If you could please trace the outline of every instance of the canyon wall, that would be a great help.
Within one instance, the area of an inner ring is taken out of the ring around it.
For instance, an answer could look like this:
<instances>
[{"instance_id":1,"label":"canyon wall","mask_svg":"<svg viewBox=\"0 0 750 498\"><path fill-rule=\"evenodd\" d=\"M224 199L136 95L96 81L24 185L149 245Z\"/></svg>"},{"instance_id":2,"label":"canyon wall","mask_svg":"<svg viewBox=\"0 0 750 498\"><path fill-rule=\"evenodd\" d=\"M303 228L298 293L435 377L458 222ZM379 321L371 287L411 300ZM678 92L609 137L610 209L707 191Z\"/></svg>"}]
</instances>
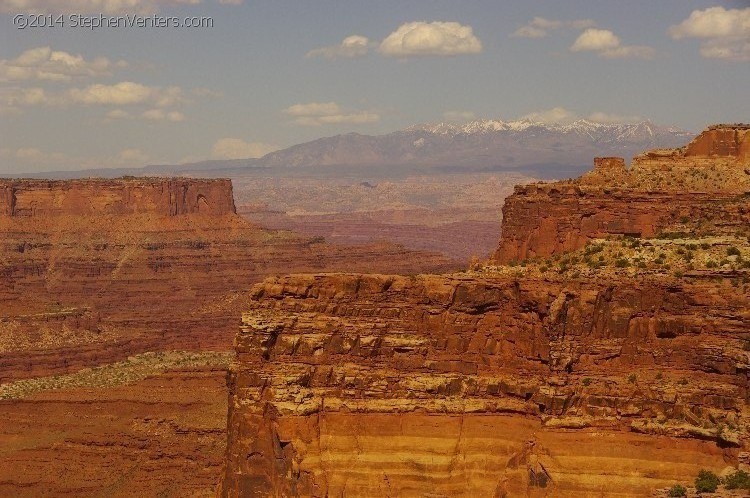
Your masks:
<instances>
[{"instance_id":1,"label":"canyon wall","mask_svg":"<svg viewBox=\"0 0 750 498\"><path fill-rule=\"evenodd\" d=\"M235 212L231 181L227 179L201 179L123 178L114 180L89 179L64 181L40 180L0 180L0 214L5 216L22 217L39 217L65 215L77 216L106 215L122 215L144 213L167 216L188 214L225 215Z\"/></svg>"},{"instance_id":2,"label":"canyon wall","mask_svg":"<svg viewBox=\"0 0 750 498\"><path fill-rule=\"evenodd\" d=\"M750 196L730 192L678 192L637 190L618 187L598 187L565 182L518 186L512 195L507 198L503 210L502 238L492 260L502 264L534 257L546 257L579 249L594 239L615 236L653 237L659 232L671 230L695 231L701 223L701 230L711 229L712 233L732 233L750 226Z\"/></svg>"},{"instance_id":3,"label":"canyon wall","mask_svg":"<svg viewBox=\"0 0 750 498\"><path fill-rule=\"evenodd\" d=\"M741 126L711 128L689 147L644 155L628 169L619 158L597 158L594 171L574 180L518 187L505 204L500 246L492 263L461 274L411 276L338 274L277 276L253 287L235 344L237 356L229 375L228 441L225 470L217 494L223 497L307 496L492 497L539 496L571 497L646 496L677 483L691 483L701 469L749 468L750 280L747 237L750 220L750 172L733 140ZM570 259L551 269L541 258L568 252L613 235L576 255L576 272L565 270ZM663 252L671 244L689 271L670 269ZM699 249L723 258L720 263L695 254ZM523 265L502 265L523 259Z\"/></svg>"},{"instance_id":4,"label":"canyon wall","mask_svg":"<svg viewBox=\"0 0 750 498\"><path fill-rule=\"evenodd\" d=\"M331 246L319 240L305 239L289 233L265 230L235 215L230 180L158 179L127 178L115 180L32 181L10 180L0 181L0 200L4 203L0 221L0 383L24 377L53 374L122 359L139 352L169 349L229 349L237 316L244 306L239 292L268 275L293 270L301 271L334 268L364 271L379 266L390 271L451 267L447 259L383 244L351 248Z\"/></svg>"},{"instance_id":5,"label":"canyon wall","mask_svg":"<svg viewBox=\"0 0 750 498\"><path fill-rule=\"evenodd\" d=\"M750 328L750 295L726 285L720 293L713 284L645 281L549 283L544 281L458 276L306 275L271 279L253 288L254 302L236 339L237 361L230 377L228 461L220 496L543 496L640 496L695 474L703 467L715 469L738 463L746 442L749 361L740 336Z\"/></svg>"},{"instance_id":6,"label":"canyon wall","mask_svg":"<svg viewBox=\"0 0 750 498\"><path fill-rule=\"evenodd\" d=\"M226 365L215 358L228 358L241 311L249 307L247 289L267 276L294 271L378 271L391 272L438 271L457 268L448 258L384 243L350 247L327 244L323 239L264 229L234 214L231 183L224 180L125 179L115 180L32 181L0 180L0 413L0 496L205 496L213 491L223 461L226 439Z\"/></svg>"},{"instance_id":7,"label":"canyon wall","mask_svg":"<svg viewBox=\"0 0 750 498\"><path fill-rule=\"evenodd\" d=\"M664 230L673 229L719 233L735 232L750 224L750 125L717 125L706 130L684 148L649 151L634 158L629 169L621 158L596 158L591 172L575 180L517 186L513 194L506 199L503 209L502 238L492 260L502 264L534 257L546 257L579 249L593 239L616 235L626 235L649 238Z\"/></svg>"}]
</instances>

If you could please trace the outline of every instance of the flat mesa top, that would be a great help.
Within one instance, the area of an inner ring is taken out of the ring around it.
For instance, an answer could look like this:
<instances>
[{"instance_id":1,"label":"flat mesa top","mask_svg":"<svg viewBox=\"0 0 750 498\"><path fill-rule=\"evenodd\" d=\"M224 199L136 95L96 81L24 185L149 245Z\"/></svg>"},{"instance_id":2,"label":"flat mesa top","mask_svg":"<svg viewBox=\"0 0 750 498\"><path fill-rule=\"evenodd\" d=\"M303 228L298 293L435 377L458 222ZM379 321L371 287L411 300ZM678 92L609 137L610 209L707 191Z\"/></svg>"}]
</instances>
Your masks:
<instances>
[{"instance_id":1,"label":"flat mesa top","mask_svg":"<svg viewBox=\"0 0 750 498\"><path fill-rule=\"evenodd\" d=\"M202 178L180 177L158 177L154 176L144 177L124 176L116 178L101 178L97 177L68 179L47 179L25 178L0 178L0 186L12 186L25 185L29 186L40 185L55 185L78 184L84 184L88 183L101 185L122 184L139 184L143 185L160 184L167 182L182 183L204 184L209 183L223 183L231 181L229 178Z\"/></svg>"}]
</instances>

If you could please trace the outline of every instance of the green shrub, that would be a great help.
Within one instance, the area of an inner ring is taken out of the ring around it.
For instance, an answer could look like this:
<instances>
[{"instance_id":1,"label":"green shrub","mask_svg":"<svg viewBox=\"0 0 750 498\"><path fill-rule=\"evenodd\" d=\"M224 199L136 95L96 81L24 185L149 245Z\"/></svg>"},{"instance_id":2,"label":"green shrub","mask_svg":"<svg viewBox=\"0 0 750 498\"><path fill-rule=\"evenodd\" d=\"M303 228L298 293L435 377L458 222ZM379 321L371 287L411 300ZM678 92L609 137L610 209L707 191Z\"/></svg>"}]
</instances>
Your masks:
<instances>
[{"instance_id":1,"label":"green shrub","mask_svg":"<svg viewBox=\"0 0 750 498\"><path fill-rule=\"evenodd\" d=\"M631 384L636 382L637 378L635 374L633 373L632 373L628 376L628 380Z\"/></svg>"},{"instance_id":2,"label":"green shrub","mask_svg":"<svg viewBox=\"0 0 750 498\"><path fill-rule=\"evenodd\" d=\"M739 249L733 246L728 248L727 249L727 255L730 256L734 255L739 256L741 255L741 253Z\"/></svg>"},{"instance_id":3,"label":"green shrub","mask_svg":"<svg viewBox=\"0 0 750 498\"><path fill-rule=\"evenodd\" d=\"M683 486L679 484L676 484L670 488L668 494L669 498L682 498L687 496L687 489Z\"/></svg>"},{"instance_id":4,"label":"green shrub","mask_svg":"<svg viewBox=\"0 0 750 498\"><path fill-rule=\"evenodd\" d=\"M746 472L741 470L737 470L734 474L730 474L724 479L724 483L727 489L741 489L750 490L750 474Z\"/></svg>"},{"instance_id":5,"label":"green shrub","mask_svg":"<svg viewBox=\"0 0 750 498\"><path fill-rule=\"evenodd\" d=\"M620 258L616 260L615 265L616 267L621 268L626 268L630 266L630 264L628 260L624 258Z\"/></svg>"},{"instance_id":6,"label":"green shrub","mask_svg":"<svg viewBox=\"0 0 750 498\"><path fill-rule=\"evenodd\" d=\"M720 482L720 480L718 476L712 472L707 470L701 470L695 480L695 487L697 492L710 492L712 493L716 491Z\"/></svg>"},{"instance_id":7,"label":"green shrub","mask_svg":"<svg viewBox=\"0 0 750 498\"><path fill-rule=\"evenodd\" d=\"M591 378L587 378L589 377L582 379L582 384L585 386L589 386L591 383Z\"/></svg>"}]
</instances>

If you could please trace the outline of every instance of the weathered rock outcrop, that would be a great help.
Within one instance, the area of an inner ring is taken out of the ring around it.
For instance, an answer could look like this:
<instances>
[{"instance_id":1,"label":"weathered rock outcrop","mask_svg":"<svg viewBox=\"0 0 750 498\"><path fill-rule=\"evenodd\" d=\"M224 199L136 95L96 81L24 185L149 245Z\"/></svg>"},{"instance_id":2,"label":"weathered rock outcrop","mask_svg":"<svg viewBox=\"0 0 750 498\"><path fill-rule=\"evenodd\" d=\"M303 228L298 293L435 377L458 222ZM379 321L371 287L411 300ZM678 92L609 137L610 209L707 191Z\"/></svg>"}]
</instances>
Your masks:
<instances>
[{"instance_id":1,"label":"weathered rock outcrop","mask_svg":"<svg viewBox=\"0 0 750 498\"><path fill-rule=\"evenodd\" d=\"M714 284L643 281L569 283L443 276L328 275L278 277L254 288L255 301L236 340L237 364L230 378L229 449L222 496L515 496L547 491L552 496L586 496L608 492L638 497L705 468L735 464L746 442L749 359L740 338L750 330L750 297L747 291L719 292Z\"/></svg>"},{"instance_id":2,"label":"weathered rock outcrop","mask_svg":"<svg viewBox=\"0 0 750 498\"><path fill-rule=\"evenodd\" d=\"M227 215L235 212L231 181L227 179L197 179L123 178L114 180L91 179L63 181L41 180L0 180L0 215L19 217L45 217L61 215L82 216L142 214L149 213L156 215L169 216L188 214L217 215Z\"/></svg>"},{"instance_id":3,"label":"weathered rock outcrop","mask_svg":"<svg viewBox=\"0 0 750 498\"><path fill-rule=\"evenodd\" d=\"M594 171L578 179L553 183L540 183L516 187L514 194L507 198L503 208L503 229L500 244L494 256L495 262L504 263L535 257L544 257L577 249L593 239L614 235L652 237L659 232L682 225L682 229L700 230L704 233L733 233L750 225L750 125L718 125L705 131L684 148L652 151L634 158L630 168L626 169L620 158L596 158Z\"/></svg>"}]
</instances>

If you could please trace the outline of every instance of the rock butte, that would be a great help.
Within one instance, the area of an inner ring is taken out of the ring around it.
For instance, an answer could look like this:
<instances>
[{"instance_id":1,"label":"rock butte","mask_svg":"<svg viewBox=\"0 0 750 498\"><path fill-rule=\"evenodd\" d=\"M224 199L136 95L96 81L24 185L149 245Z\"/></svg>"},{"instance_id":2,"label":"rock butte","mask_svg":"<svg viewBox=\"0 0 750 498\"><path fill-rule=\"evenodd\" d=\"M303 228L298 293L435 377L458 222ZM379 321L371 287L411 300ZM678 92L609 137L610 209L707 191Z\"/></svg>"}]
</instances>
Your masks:
<instances>
[{"instance_id":1,"label":"rock butte","mask_svg":"<svg viewBox=\"0 0 750 498\"><path fill-rule=\"evenodd\" d=\"M237 356L227 380L230 389L226 464L218 496L489 496L649 496L655 489L692 481L700 469L720 470L750 464L748 429L750 294L746 271L710 272L699 278L621 272L607 278L536 278L517 276L490 268L461 274L405 276L348 274L295 275L271 278L254 287L235 342ZM684 149L640 155L629 169L618 159L598 159L594 171L576 180L520 187L505 205L502 238L494 263L582 248L587 240L611 234L651 237L661 230L690 230L746 236L750 211L747 125L712 126Z\"/></svg>"}]
</instances>

